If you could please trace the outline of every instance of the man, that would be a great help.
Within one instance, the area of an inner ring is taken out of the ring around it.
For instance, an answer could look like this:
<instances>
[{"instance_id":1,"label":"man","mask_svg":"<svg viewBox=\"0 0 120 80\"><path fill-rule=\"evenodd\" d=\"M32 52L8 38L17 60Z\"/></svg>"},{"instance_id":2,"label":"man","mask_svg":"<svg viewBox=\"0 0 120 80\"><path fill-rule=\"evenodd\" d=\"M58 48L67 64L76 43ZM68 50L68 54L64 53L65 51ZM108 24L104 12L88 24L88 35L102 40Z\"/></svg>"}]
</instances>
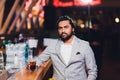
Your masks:
<instances>
[{"instance_id":1,"label":"man","mask_svg":"<svg viewBox=\"0 0 120 80\"><path fill-rule=\"evenodd\" d=\"M37 63L38 66L42 65L41 64L49 59L53 60L52 61L53 67L53 79L56 80L95 80L97 76L97 67L95 61L94 54L92 50L89 45L89 43L83 40L77 38L74 34L74 27L75 27L71 18L67 16L62 16L58 19L57 24L58 30L58 34L60 38L60 39L55 40L53 44L48 46L38 58Z\"/></svg>"}]
</instances>

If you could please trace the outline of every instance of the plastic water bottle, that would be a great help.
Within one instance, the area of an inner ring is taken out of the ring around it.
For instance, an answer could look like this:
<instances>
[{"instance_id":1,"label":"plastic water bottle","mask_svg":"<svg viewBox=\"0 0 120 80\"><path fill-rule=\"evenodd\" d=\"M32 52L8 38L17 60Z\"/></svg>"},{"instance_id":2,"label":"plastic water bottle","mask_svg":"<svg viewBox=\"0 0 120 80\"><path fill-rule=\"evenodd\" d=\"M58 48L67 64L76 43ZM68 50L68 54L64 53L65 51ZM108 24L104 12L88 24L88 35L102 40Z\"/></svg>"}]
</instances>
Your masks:
<instances>
[{"instance_id":1,"label":"plastic water bottle","mask_svg":"<svg viewBox=\"0 0 120 80\"><path fill-rule=\"evenodd\" d=\"M29 63L28 62L29 52L29 47L26 43L25 50L25 54L24 52L25 56L25 64Z\"/></svg>"}]
</instances>

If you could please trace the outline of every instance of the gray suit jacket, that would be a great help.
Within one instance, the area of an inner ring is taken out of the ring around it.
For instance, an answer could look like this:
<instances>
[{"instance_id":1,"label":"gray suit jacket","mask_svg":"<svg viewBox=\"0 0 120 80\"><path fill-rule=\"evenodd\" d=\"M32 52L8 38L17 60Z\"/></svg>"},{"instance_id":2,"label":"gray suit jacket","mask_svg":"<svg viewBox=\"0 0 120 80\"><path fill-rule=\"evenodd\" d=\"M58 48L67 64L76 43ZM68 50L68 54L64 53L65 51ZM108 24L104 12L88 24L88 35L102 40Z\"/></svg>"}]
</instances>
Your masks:
<instances>
[{"instance_id":1,"label":"gray suit jacket","mask_svg":"<svg viewBox=\"0 0 120 80\"><path fill-rule=\"evenodd\" d=\"M89 43L83 40L79 39L76 36L74 39L72 51L71 55L72 54L69 62L68 65L65 64L60 53L60 49L61 43L62 41L58 39L59 40L54 41L52 45L48 46L39 57L37 61L37 63L40 67L41 63L42 63L48 60L49 59L53 60L52 61L54 71L53 72L53 76L54 80L96 80L97 74L97 67L95 61L94 54L90 46L89 47Z\"/></svg>"}]
</instances>

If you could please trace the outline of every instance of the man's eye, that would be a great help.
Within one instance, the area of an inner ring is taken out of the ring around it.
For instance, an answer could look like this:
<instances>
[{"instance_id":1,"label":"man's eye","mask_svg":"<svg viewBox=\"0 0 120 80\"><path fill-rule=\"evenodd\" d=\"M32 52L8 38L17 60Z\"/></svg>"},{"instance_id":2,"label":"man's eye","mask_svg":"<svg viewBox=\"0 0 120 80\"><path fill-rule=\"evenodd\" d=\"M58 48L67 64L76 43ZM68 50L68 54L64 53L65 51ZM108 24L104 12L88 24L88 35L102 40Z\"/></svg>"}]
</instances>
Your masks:
<instances>
[{"instance_id":1,"label":"man's eye","mask_svg":"<svg viewBox=\"0 0 120 80\"><path fill-rule=\"evenodd\" d=\"M68 28L70 26L64 26L64 28Z\"/></svg>"},{"instance_id":2,"label":"man's eye","mask_svg":"<svg viewBox=\"0 0 120 80\"><path fill-rule=\"evenodd\" d=\"M62 27L58 27L59 30L63 28Z\"/></svg>"}]
</instances>

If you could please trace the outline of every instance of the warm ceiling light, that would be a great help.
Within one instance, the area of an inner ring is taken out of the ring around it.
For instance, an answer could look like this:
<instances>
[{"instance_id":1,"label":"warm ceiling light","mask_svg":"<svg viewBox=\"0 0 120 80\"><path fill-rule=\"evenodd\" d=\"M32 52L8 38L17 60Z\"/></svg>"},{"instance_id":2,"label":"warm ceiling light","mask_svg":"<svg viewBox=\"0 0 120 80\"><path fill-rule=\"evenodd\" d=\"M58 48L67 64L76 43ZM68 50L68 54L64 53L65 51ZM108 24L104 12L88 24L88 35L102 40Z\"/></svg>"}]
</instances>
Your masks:
<instances>
[{"instance_id":1,"label":"warm ceiling light","mask_svg":"<svg viewBox=\"0 0 120 80\"><path fill-rule=\"evenodd\" d=\"M116 23L119 23L120 21L118 17L116 17L115 20Z\"/></svg>"},{"instance_id":2,"label":"warm ceiling light","mask_svg":"<svg viewBox=\"0 0 120 80\"><path fill-rule=\"evenodd\" d=\"M90 3L94 0L81 0L82 2L86 3Z\"/></svg>"}]
</instances>

